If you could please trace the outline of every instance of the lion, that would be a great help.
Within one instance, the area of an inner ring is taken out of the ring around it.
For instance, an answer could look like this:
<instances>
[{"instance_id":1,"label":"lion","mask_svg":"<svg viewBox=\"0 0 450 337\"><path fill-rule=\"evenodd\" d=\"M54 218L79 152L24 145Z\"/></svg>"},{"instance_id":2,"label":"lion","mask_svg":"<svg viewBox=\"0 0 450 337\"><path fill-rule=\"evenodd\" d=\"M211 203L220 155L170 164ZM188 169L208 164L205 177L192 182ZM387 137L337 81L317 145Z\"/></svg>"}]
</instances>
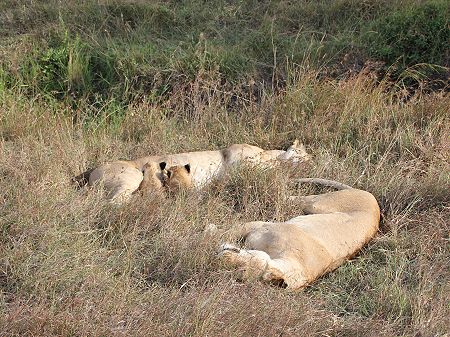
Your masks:
<instances>
[{"instance_id":1,"label":"lion","mask_svg":"<svg viewBox=\"0 0 450 337\"><path fill-rule=\"evenodd\" d=\"M152 192L159 193L165 179L166 179L165 162L148 162L140 168L127 161L115 161L117 162L107 163L96 169L92 170L89 174L88 181L91 186L95 183L102 182L104 187L107 192L107 199L111 202L117 204L121 204L129 200L132 194L142 190L143 195Z\"/></svg>"},{"instance_id":2,"label":"lion","mask_svg":"<svg viewBox=\"0 0 450 337\"><path fill-rule=\"evenodd\" d=\"M221 150L189 152L176 154L148 156L128 161L115 161L103 164L96 168L81 174L73 180L81 182L86 179L90 186L102 181L108 193L108 200L127 200L129 195L138 189L143 179L145 164L165 162L168 167L183 166L190 163L190 175L193 188L201 188L207 184L214 178L223 174L232 167L243 161L266 167L271 167L284 163L298 164L309 160L310 158L303 145L297 140L286 150L265 150L259 147L247 144L234 144ZM162 182L160 174L157 175Z\"/></svg>"},{"instance_id":3,"label":"lion","mask_svg":"<svg viewBox=\"0 0 450 337\"><path fill-rule=\"evenodd\" d=\"M238 231L238 235L244 239L245 249L227 243L222 245L218 255L226 266L240 270L242 279L250 279L259 278L270 283L281 284L292 290L298 290L308 285L324 274L335 269L348 259L357 253L376 233L379 227L380 211L377 201L371 193L336 182L324 179L306 178L297 180L298 183L309 182L335 187L338 191L317 195L291 197L291 199L299 201L299 210L306 214L295 217L285 222L264 222L260 221L245 223Z\"/></svg>"},{"instance_id":4,"label":"lion","mask_svg":"<svg viewBox=\"0 0 450 337\"><path fill-rule=\"evenodd\" d=\"M165 189L170 193L175 193L192 188L192 178L191 174L190 163L185 165L181 165L175 166L170 167L167 171L167 178L164 185Z\"/></svg>"},{"instance_id":5,"label":"lion","mask_svg":"<svg viewBox=\"0 0 450 337\"><path fill-rule=\"evenodd\" d=\"M148 162L143 167L143 178L137 190L143 195L147 195L152 194L161 195L166 181L168 177L168 171L165 169L167 164L164 162L160 162L159 164L155 162Z\"/></svg>"}]
</instances>

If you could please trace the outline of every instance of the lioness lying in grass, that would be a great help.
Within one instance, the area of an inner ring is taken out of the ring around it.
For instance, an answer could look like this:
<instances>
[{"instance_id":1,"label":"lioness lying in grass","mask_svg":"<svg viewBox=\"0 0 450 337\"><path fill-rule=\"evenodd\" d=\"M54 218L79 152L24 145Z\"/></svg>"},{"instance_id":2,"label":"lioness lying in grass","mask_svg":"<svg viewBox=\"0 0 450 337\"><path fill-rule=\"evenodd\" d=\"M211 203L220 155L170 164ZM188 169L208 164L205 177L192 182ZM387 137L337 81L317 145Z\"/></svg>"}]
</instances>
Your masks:
<instances>
[{"instance_id":1,"label":"lioness lying in grass","mask_svg":"<svg viewBox=\"0 0 450 337\"><path fill-rule=\"evenodd\" d=\"M227 266L240 270L242 279L260 278L265 281L284 284L290 289L297 290L309 284L322 275L338 267L346 260L358 252L360 248L374 236L378 229L380 217L380 211L376 199L368 192L353 188L336 182L320 179L300 179L299 182L310 182L328 185L341 190L339 191L316 195L292 198L299 201L299 210L308 215L302 215L281 223L259 221L246 223L239 230L239 236L244 238L246 250L231 244L222 245L219 255Z\"/></svg>"},{"instance_id":2,"label":"lioness lying in grass","mask_svg":"<svg viewBox=\"0 0 450 337\"><path fill-rule=\"evenodd\" d=\"M147 173L148 182L152 181L158 186L156 179L163 183L165 175L164 168L158 168L154 164L149 166L148 163L165 163L168 167L190 165L190 171L192 186L198 188L204 186L213 178L226 172L229 168L238 163L244 161L268 167L284 162L297 163L309 160L309 156L303 145L296 140L287 150L264 150L256 146L245 144L234 144L222 150L190 152L177 154L149 156L129 161L115 161L104 164L75 178L76 182L86 178L90 186L102 181L111 201L120 203L128 199L130 195L138 189L144 179L145 170L152 169ZM146 183L143 185L148 187L151 185Z\"/></svg>"}]
</instances>

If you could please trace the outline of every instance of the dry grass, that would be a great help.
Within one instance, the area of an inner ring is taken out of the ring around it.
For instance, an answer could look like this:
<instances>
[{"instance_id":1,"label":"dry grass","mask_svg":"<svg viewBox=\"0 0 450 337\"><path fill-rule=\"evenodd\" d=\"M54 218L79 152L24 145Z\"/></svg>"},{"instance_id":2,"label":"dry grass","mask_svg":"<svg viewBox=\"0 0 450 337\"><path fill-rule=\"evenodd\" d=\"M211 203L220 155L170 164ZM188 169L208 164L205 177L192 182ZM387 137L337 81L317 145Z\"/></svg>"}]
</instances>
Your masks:
<instances>
[{"instance_id":1,"label":"dry grass","mask_svg":"<svg viewBox=\"0 0 450 337\"><path fill-rule=\"evenodd\" d=\"M236 87L233 95L220 91L215 76L199 76L193 86L180 88L169 101L158 103L141 102L129 107L122 121L112 121L106 105L96 124L89 120L90 105L74 111L64 105L26 99L18 92L1 94L0 137L0 328L3 336L76 336L99 335L207 336L444 336L449 326L449 178L449 96L444 94L418 95L407 101L396 98L383 83L376 85L367 73L342 82L320 79L310 71L300 71L284 91L276 94L264 93L256 98L251 85ZM260 219L286 219L296 214L295 207L283 198L290 193L310 193L309 186L297 191L286 184L291 176L316 176L334 179L371 191L379 200L384 216L380 233L359 256L299 294L256 282L244 284L234 281L233 274L223 269L214 258L217 247L227 236L226 231L239 222ZM201 192L165 200L152 200L136 196L130 204L119 208L106 204L101 190L75 190L69 179L87 168L106 160L135 157L151 153L216 148L236 142L246 142L272 148L285 147L296 137L303 140L314 157L314 164L294 171L288 169L264 171L243 167ZM205 235L202 230L210 223L217 224L221 233Z\"/></svg>"}]
</instances>

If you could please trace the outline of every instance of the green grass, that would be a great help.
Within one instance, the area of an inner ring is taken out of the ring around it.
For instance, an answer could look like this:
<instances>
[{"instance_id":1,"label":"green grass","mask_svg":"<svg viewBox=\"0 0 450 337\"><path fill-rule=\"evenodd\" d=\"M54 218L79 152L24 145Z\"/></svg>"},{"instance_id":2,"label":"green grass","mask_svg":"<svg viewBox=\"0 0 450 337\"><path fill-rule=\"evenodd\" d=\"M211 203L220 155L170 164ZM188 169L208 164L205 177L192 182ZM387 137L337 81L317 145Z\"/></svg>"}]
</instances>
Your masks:
<instances>
[{"instance_id":1,"label":"green grass","mask_svg":"<svg viewBox=\"0 0 450 337\"><path fill-rule=\"evenodd\" d=\"M349 71L360 71L365 61L372 59L385 62L384 73L394 64L397 70L388 72L396 78L406 68L419 64L431 64L443 67L448 66L449 11L445 1L364 1L344 0L291 3L282 1L245 2L216 0L204 3L196 1L177 2L128 2L116 1L105 4L48 1L16 2L3 4L2 20L6 23L0 32L0 41L6 52L0 66L6 75L2 85L10 88L19 86L29 88L31 95L42 94L64 99L99 96L105 99L111 95L127 104L138 97L148 96L167 97L180 82L187 83L204 71L217 71L223 82L237 83L250 80L263 81L271 87L282 86L289 76L289 65L308 63L336 77ZM447 73L445 69L436 67L424 74L432 78Z\"/></svg>"},{"instance_id":2,"label":"green grass","mask_svg":"<svg viewBox=\"0 0 450 337\"><path fill-rule=\"evenodd\" d=\"M448 62L449 52L446 46L450 41L450 31L448 27L449 16L448 15L448 4L441 2L431 2L403 9L376 20L369 27L367 33L368 42L366 44L371 54L375 57L386 61L388 65L399 63L401 69L413 65L421 63L427 63L440 65L444 65Z\"/></svg>"}]
</instances>

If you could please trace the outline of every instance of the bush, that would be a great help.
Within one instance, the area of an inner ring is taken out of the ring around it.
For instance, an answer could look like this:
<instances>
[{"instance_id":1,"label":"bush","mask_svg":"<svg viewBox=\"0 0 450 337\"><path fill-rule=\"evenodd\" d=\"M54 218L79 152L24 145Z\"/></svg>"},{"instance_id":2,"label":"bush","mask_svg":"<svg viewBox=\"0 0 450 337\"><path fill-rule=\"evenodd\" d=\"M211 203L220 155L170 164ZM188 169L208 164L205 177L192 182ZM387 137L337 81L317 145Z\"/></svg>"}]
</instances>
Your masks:
<instances>
[{"instance_id":1,"label":"bush","mask_svg":"<svg viewBox=\"0 0 450 337\"><path fill-rule=\"evenodd\" d=\"M38 94L62 99L68 97L76 98L86 96L93 93L98 94L104 94L117 80L114 68L114 61L112 57L100 53L84 42L78 37L72 38L67 32L63 37L55 36L46 47L42 48L36 46L21 62L18 73L9 75L10 80L6 83L10 86L19 85L26 87L30 94Z\"/></svg>"},{"instance_id":2,"label":"bush","mask_svg":"<svg viewBox=\"0 0 450 337\"><path fill-rule=\"evenodd\" d=\"M444 66L448 66L448 47L450 40L450 29L448 25L449 16L448 5L443 1L423 4L397 11L385 17L379 19L369 26L368 30L364 36L364 43L370 55L375 58L384 60L389 66L396 63L402 68L421 63L430 63Z\"/></svg>"},{"instance_id":3,"label":"bush","mask_svg":"<svg viewBox=\"0 0 450 337\"><path fill-rule=\"evenodd\" d=\"M421 65L401 74L402 69L418 63L431 63L448 66L449 55L446 49L449 38L448 11L443 0L390 0L279 1L228 1L218 0L207 2L192 0L180 3L171 1L152 2L116 0L106 2L46 1L9 0L0 6L0 22L6 22L0 29L0 67L3 73L0 77L0 88L21 87L30 95L38 95L65 100L82 98L92 101L113 99L124 104L147 97L166 99L173 89L193 80L206 71L214 72L221 81L232 85L252 79L269 88L282 87L292 64L308 64L334 77L360 71L367 57L385 61L388 66L399 63L399 72L391 74L394 80L415 76L423 80L422 72L430 78L430 69L440 69Z\"/></svg>"}]
</instances>

